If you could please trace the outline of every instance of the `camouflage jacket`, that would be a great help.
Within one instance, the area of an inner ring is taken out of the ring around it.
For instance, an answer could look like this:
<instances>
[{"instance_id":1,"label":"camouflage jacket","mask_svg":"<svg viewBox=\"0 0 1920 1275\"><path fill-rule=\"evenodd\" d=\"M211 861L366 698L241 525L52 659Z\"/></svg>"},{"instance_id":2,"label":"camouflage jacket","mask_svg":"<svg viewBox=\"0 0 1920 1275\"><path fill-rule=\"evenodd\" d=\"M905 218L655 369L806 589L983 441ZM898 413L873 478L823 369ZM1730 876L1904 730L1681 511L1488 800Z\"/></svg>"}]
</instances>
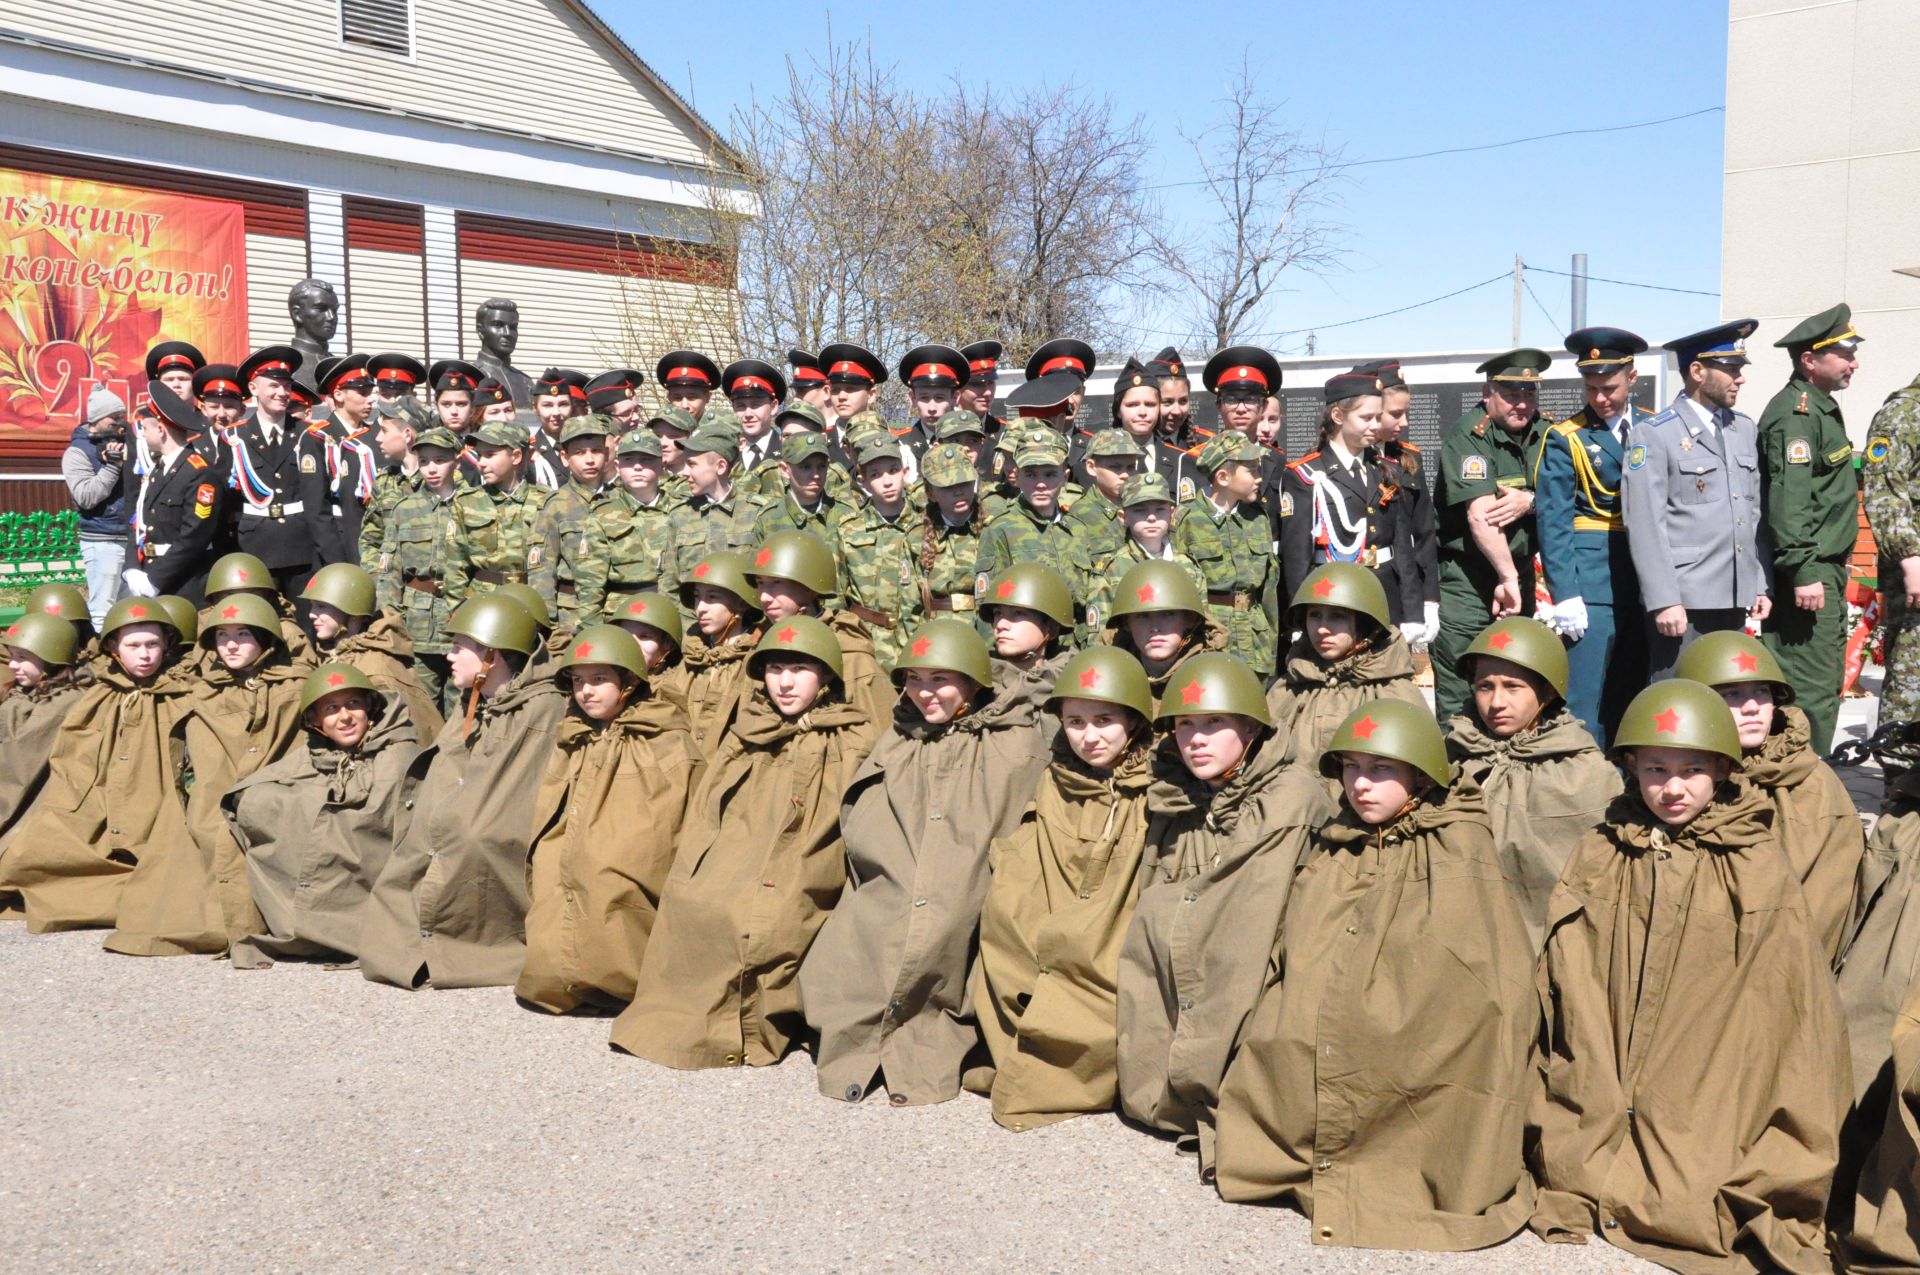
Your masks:
<instances>
[{"instance_id":1,"label":"camouflage jacket","mask_svg":"<svg viewBox=\"0 0 1920 1275\"><path fill-rule=\"evenodd\" d=\"M651 591L675 596L680 582L676 567L671 525L671 510L664 495L658 495L652 505L643 505L630 493L616 486L595 508L607 541L607 601L610 606L616 597Z\"/></svg>"},{"instance_id":2,"label":"camouflage jacket","mask_svg":"<svg viewBox=\"0 0 1920 1275\"><path fill-rule=\"evenodd\" d=\"M1088 564L1118 552L1126 537L1120 509L1096 488L1090 488L1073 503L1066 516L1077 542L1083 551Z\"/></svg>"},{"instance_id":3,"label":"camouflage jacket","mask_svg":"<svg viewBox=\"0 0 1920 1275\"><path fill-rule=\"evenodd\" d=\"M890 670L909 636L926 618L918 561L925 525L922 515L908 505L893 522L882 517L869 505L843 515L836 529L842 591L846 610L859 619L873 644L875 656L883 668Z\"/></svg>"},{"instance_id":4,"label":"camouflage jacket","mask_svg":"<svg viewBox=\"0 0 1920 1275\"><path fill-rule=\"evenodd\" d=\"M1882 561L1896 565L1903 558L1920 556L1920 377L1909 385L1891 394L1869 425L1864 470L1865 511ZM1890 596L1899 589L1899 576L1894 573L1891 586L1885 584L1889 568L1882 566L1883 587Z\"/></svg>"},{"instance_id":5,"label":"camouflage jacket","mask_svg":"<svg viewBox=\"0 0 1920 1275\"><path fill-rule=\"evenodd\" d=\"M558 627L571 630L598 618L604 603L608 577L608 550L606 534L596 511L611 495L604 489L592 491L571 480L549 498L537 516L528 558L528 583L555 605Z\"/></svg>"},{"instance_id":6,"label":"camouflage jacket","mask_svg":"<svg viewBox=\"0 0 1920 1275\"><path fill-rule=\"evenodd\" d=\"M385 524L395 506L407 495L419 489L421 481L417 473L406 474L399 465L383 465L375 476L371 493L363 509L361 527L357 547L357 561L368 565L378 559L383 539Z\"/></svg>"},{"instance_id":7,"label":"camouflage jacket","mask_svg":"<svg viewBox=\"0 0 1920 1275\"><path fill-rule=\"evenodd\" d=\"M709 554L723 550L744 551L757 542L756 523L772 502L735 486L725 499L717 501L701 496L694 496L675 506L670 513L677 579L687 579L698 562Z\"/></svg>"},{"instance_id":8,"label":"camouflage jacket","mask_svg":"<svg viewBox=\"0 0 1920 1275\"><path fill-rule=\"evenodd\" d=\"M450 648L446 627L451 610L444 589L445 569L457 526L451 507L459 493L443 498L423 486L402 498L391 510L385 521L381 545L374 570L377 606L399 614L417 654L443 654Z\"/></svg>"},{"instance_id":9,"label":"camouflage jacket","mask_svg":"<svg viewBox=\"0 0 1920 1275\"><path fill-rule=\"evenodd\" d=\"M551 490L523 481L509 494L489 486L464 489L455 497L453 510L455 529L446 567L444 593L450 608L456 608L475 592L484 592L503 583L527 583L538 515L553 495Z\"/></svg>"},{"instance_id":10,"label":"camouflage jacket","mask_svg":"<svg viewBox=\"0 0 1920 1275\"><path fill-rule=\"evenodd\" d=\"M982 534L974 570L976 596L984 594L989 578L1017 562L1035 563L1052 568L1066 580L1077 603L1084 601L1087 575L1092 566L1075 535L1075 525L1066 513L1049 520L1039 519L1023 501L988 522Z\"/></svg>"},{"instance_id":11,"label":"camouflage jacket","mask_svg":"<svg viewBox=\"0 0 1920 1275\"><path fill-rule=\"evenodd\" d=\"M755 526L755 541L760 541L777 532L791 530L805 530L814 534L838 552L837 536L840 523L858 510L850 501L836 499L830 491L824 491L817 510L810 512L799 506L786 491L779 490L768 506L760 515Z\"/></svg>"},{"instance_id":12,"label":"camouflage jacket","mask_svg":"<svg viewBox=\"0 0 1920 1275\"><path fill-rule=\"evenodd\" d=\"M1179 506L1172 538L1174 549L1190 558L1204 576L1211 613L1229 630L1229 651L1242 659L1262 677L1270 677L1276 668L1275 611L1278 573L1273 559L1271 526L1263 510L1254 504L1242 503L1219 515L1209 497L1203 495Z\"/></svg>"}]
</instances>

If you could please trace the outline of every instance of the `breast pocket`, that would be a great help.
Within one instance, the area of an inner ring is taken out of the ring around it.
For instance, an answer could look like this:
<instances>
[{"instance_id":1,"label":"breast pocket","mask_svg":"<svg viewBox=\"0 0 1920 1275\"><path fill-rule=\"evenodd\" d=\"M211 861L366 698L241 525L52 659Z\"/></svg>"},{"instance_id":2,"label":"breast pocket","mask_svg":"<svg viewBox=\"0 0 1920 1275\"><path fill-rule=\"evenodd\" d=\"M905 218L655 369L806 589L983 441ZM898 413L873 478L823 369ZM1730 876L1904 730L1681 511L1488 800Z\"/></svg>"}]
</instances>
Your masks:
<instances>
[{"instance_id":1,"label":"breast pocket","mask_svg":"<svg viewBox=\"0 0 1920 1275\"><path fill-rule=\"evenodd\" d=\"M1710 460L1690 460L1676 466L1675 495L1677 502L1684 505L1699 505L1725 503L1728 497L1726 471L1718 462Z\"/></svg>"}]
</instances>

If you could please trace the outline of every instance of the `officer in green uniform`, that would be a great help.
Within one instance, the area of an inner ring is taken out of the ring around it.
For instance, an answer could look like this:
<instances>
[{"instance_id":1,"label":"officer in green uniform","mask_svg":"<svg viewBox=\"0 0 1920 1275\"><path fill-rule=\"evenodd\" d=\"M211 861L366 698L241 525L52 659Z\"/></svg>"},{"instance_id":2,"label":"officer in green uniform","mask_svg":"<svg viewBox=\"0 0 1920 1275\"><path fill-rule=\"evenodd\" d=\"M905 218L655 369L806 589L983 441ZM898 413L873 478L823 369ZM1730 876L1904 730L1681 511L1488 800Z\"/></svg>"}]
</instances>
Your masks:
<instances>
[{"instance_id":1,"label":"officer in green uniform","mask_svg":"<svg viewBox=\"0 0 1920 1275\"><path fill-rule=\"evenodd\" d=\"M480 485L463 489L453 500L454 535L447 558L443 587L449 610L456 608L472 594L527 580L538 515L553 493L523 477L526 438L523 430L513 422L495 420L468 432Z\"/></svg>"},{"instance_id":2,"label":"officer in green uniform","mask_svg":"<svg viewBox=\"0 0 1920 1275\"><path fill-rule=\"evenodd\" d=\"M1864 458L1864 493L1867 518L1878 550L1877 577L1885 608L1885 669L1878 718L1880 728L1899 722L1920 722L1920 382L1920 378L1890 395L1871 421ZM1898 776L1920 765L1920 745L1905 742L1879 752L1888 792Z\"/></svg>"},{"instance_id":3,"label":"officer in green uniform","mask_svg":"<svg viewBox=\"0 0 1920 1275\"><path fill-rule=\"evenodd\" d=\"M1145 464L1145 451L1125 429L1111 428L1094 432L1085 445L1084 464L1090 488L1075 501L1067 515L1083 561L1083 571L1090 569L1093 562L1117 552L1126 535L1120 519L1119 499L1128 481L1141 472Z\"/></svg>"},{"instance_id":4,"label":"officer in green uniform","mask_svg":"<svg viewBox=\"0 0 1920 1275\"><path fill-rule=\"evenodd\" d=\"M1486 378L1482 404L1463 415L1444 439L1436 482L1441 566L1440 629L1429 647L1435 680L1435 713L1442 723L1463 711L1469 688L1455 669L1460 656L1491 619L1534 611L1534 538L1532 466L1546 426L1537 409L1540 377L1551 365L1551 356L1539 349L1521 348L1490 358L1475 370Z\"/></svg>"},{"instance_id":5,"label":"officer in green uniform","mask_svg":"<svg viewBox=\"0 0 1920 1275\"><path fill-rule=\"evenodd\" d=\"M1852 326L1850 307L1843 303L1801 322L1774 344L1787 351L1794 367L1787 383L1768 403L1757 420L1765 485L1764 510L1774 549L1775 603L1763 634L1809 720L1813 751L1826 755L1836 726L1844 671L1849 563L1858 535L1858 484L1851 445L1834 393L1847 387L1858 366L1859 335Z\"/></svg>"},{"instance_id":6,"label":"officer in green uniform","mask_svg":"<svg viewBox=\"0 0 1920 1275\"><path fill-rule=\"evenodd\" d=\"M643 427L626 431L615 445L616 482L608 487L605 498L596 503L596 518L600 521L607 544L608 582L602 614L610 619L624 613L624 603L637 593L677 594L679 582L667 498L661 493L662 451L658 436Z\"/></svg>"},{"instance_id":7,"label":"officer in green uniform","mask_svg":"<svg viewBox=\"0 0 1920 1275\"><path fill-rule=\"evenodd\" d=\"M608 547L604 527L597 514L599 505L614 498L604 488L615 424L609 417L591 414L568 419L561 428L558 446L570 479L547 501L537 517L527 582L556 608L558 628L569 631L599 622L608 582Z\"/></svg>"},{"instance_id":8,"label":"officer in green uniform","mask_svg":"<svg viewBox=\"0 0 1920 1275\"><path fill-rule=\"evenodd\" d=\"M1228 649L1264 680L1273 678L1277 657L1276 591L1278 578L1269 519L1255 501L1260 484L1263 449L1247 435L1225 428L1203 443L1195 459L1208 490L1179 506L1174 527L1173 548L1192 560L1205 579L1208 610L1229 632Z\"/></svg>"},{"instance_id":9,"label":"officer in green uniform","mask_svg":"<svg viewBox=\"0 0 1920 1275\"><path fill-rule=\"evenodd\" d=\"M670 514L678 579L688 580L697 563L718 551L744 551L757 542L756 524L772 502L733 484L732 467L739 454L736 435L709 421L689 435L681 446L686 456L687 499L675 505Z\"/></svg>"},{"instance_id":10,"label":"officer in green uniform","mask_svg":"<svg viewBox=\"0 0 1920 1275\"><path fill-rule=\"evenodd\" d=\"M377 607L399 614L413 644L416 672L425 693L449 715L457 696L448 677L447 654L451 646L446 624L451 613L444 587L447 561L457 534L457 520L452 513L452 503L460 491L456 470L461 445L457 436L441 425L418 434L414 449L418 465L419 486L396 503L385 523L380 551L374 569Z\"/></svg>"}]
</instances>

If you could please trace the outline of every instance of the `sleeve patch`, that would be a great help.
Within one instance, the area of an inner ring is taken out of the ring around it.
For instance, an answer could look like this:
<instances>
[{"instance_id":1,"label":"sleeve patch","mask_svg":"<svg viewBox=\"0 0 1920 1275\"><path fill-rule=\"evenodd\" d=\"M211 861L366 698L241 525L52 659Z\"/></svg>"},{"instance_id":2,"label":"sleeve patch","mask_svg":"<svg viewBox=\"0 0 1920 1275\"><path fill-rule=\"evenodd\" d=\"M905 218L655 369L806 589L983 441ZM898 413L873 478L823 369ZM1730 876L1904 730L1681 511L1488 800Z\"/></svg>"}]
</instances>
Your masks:
<instances>
[{"instance_id":1,"label":"sleeve patch","mask_svg":"<svg viewBox=\"0 0 1920 1275\"><path fill-rule=\"evenodd\" d=\"M1630 448L1627 454L1627 469L1632 470L1637 470L1643 467L1646 462L1646 447L1637 445Z\"/></svg>"},{"instance_id":2,"label":"sleeve patch","mask_svg":"<svg viewBox=\"0 0 1920 1275\"><path fill-rule=\"evenodd\" d=\"M1869 443L1865 453L1867 461L1874 464L1882 463L1889 455L1891 448L1890 438L1886 436L1876 436Z\"/></svg>"},{"instance_id":3,"label":"sleeve patch","mask_svg":"<svg viewBox=\"0 0 1920 1275\"><path fill-rule=\"evenodd\" d=\"M1810 464L1812 457L1810 441L1804 438L1797 438L1789 440L1786 450L1786 461L1790 464Z\"/></svg>"},{"instance_id":4,"label":"sleeve patch","mask_svg":"<svg viewBox=\"0 0 1920 1275\"><path fill-rule=\"evenodd\" d=\"M195 501L196 505L210 505L214 503L216 496L216 489L213 483L201 483L196 490Z\"/></svg>"},{"instance_id":5,"label":"sleeve patch","mask_svg":"<svg viewBox=\"0 0 1920 1275\"><path fill-rule=\"evenodd\" d=\"M1826 461L1831 465L1838 465L1851 460L1854 452L1850 443L1837 449L1826 456Z\"/></svg>"},{"instance_id":6,"label":"sleeve patch","mask_svg":"<svg viewBox=\"0 0 1920 1275\"><path fill-rule=\"evenodd\" d=\"M300 473L309 474L317 472L317 460L311 453L306 453L301 456L300 463Z\"/></svg>"},{"instance_id":7,"label":"sleeve patch","mask_svg":"<svg viewBox=\"0 0 1920 1275\"><path fill-rule=\"evenodd\" d=\"M1463 457L1461 465L1461 477L1463 481L1485 480L1488 475L1488 464L1485 456L1478 454L1471 454Z\"/></svg>"},{"instance_id":8,"label":"sleeve patch","mask_svg":"<svg viewBox=\"0 0 1920 1275\"><path fill-rule=\"evenodd\" d=\"M1282 493L1280 498L1279 515L1283 518L1292 516L1294 511L1293 499L1290 493Z\"/></svg>"}]
</instances>

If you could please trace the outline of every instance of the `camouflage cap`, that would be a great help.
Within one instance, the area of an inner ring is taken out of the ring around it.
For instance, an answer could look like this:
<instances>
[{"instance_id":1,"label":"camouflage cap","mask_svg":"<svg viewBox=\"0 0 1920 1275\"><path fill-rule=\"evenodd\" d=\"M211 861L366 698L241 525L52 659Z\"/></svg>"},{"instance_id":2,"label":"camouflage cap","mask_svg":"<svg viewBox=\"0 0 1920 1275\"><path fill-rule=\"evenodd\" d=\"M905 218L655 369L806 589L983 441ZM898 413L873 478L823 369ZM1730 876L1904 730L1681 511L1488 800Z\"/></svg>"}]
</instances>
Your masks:
<instances>
[{"instance_id":1,"label":"camouflage cap","mask_svg":"<svg viewBox=\"0 0 1920 1275\"><path fill-rule=\"evenodd\" d=\"M773 420L776 427L783 427L792 420L799 420L809 431L824 432L827 426L826 418L819 408L802 400L793 402L783 407Z\"/></svg>"},{"instance_id":2,"label":"camouflage cap","mask_svg":"<svg viewBox=\"0 0 1920 1275\"><path fill-rule=\"evenodd\" d=\"M662 445L657 433L642 427L630 430L620 436L615 449L615 456L646 455L657 459L663 456Z\"/></svg>"},{"instance_id":3,"label":"camouflage cap","mask_svg":"<svg viewBox=\"0 0 1920 1275\"><path fill-rule=\"evenodd\" d=\"M947 487L978 483L978 470L963 448L953 443L941 443L930 449L921 461L920 473L923 480L928 486Z\"/></svg>"},{"instance_id":4,"label":"camouflage cap","mask_svg":"<svg viewBox=\"0 0 1920 1275\"><path fill-rule=\"evenodd\" d=\"M844 432L851 434L857 430L872 428L890 432L883 414L878 409L868 408L856 413L847 420Z\"/></svg>"},{"instance_id":5,"label":"camouflage cap","mask_svg":"<svg viewBox=\"0 0 1920 1275\"><path fill-rule=\"evenodd\" d=\"M1087 445L1085 455L1088 459L1103 458L1144 457L1144 450L1129 432L1123 429L1109 428L1094 432Z\"/></svg>"},{"instance_id":6,"label":"camouflage cap","mask_svg":"<svg viewBox=\"0 0 1920 1275\"><path fill-rule=\"evenodd\" d=\"M496 420L481 425L469 435L475 446L483 447L524 449L529 443L529 438L525 430L513 422Z\"/></svg>"},{"instance_id":7,"label":"camouflage cap","mask_svg":"<svg viewBox=\"0 0 1920 1275\"><path fill-rule=\"evenodd\" d=\"M856 464L861 467L878 460L889 459L904 462L904 452L898 440L889 433L881 436L867 435L856 448Z\"/></svg>"},{"instance_id":8,"label":"camouflage cap","mask_svg":"<svg viewBox=\"0 0 1920 1275\"><path fill-rule=\"evenodd\" d=\"M941 416L935 423L933 438L937 443L964 436L978 436L984 439L986 432L984 421L980 415L968 409L952 409Z\"/></svg>"},{"instance_id":9,"label":"camouflage cap","mask_svg":"<svg viewBox=\"0 0 1920 1275\"><path fill-rule=\"evenodd\" d=\"M779 458L783 463L793 464L814 457L829 457L830 450L823 434L809 430L781 439Z\"/></svg>"},{"instance_id":10,"label":"camouflage cap","mask_svg":"<svg viewBox=\"0 0 1920 1275\"><path fill-rule=\"evenodd\" d=\"M376 398L373 415L378 419L403 419L417 430L428 428L430 422L426 409L418 400L408 397L394 399Z\"/></svg>"},{"instance_id":11,"label":"camouflage cap","mask_svg":"<svg viewBox=\"0 0 1920 1275\"><path fill-rule=\"evenodd\" d=\"M692 434L699 426L699 422L689 413L683 409L675 406L670 406L654 412L646 422L647 427L653 429L657 432L663 428L674 431L683 436Z\"/></svg>"},{"instance_id":12,"label":"camouflage cap","mask_svg":"<svg viewBox=\"0 0 1920 1275\"><path fill-rule=\"evenodd\" d=\"M458 436L451 430L443 426L436 426L419 433L416 437L414 445L416 451L423 448L435 448L443 450L452 455L457 455L462 449L462 444Z\"/></svg>"},{"instance_id":13,"label":"camouflage cap","mask_svg":"<svg viewBox=\"0 0 1920 1275\"><path fill-rule=\"evenodd\" d=\"M1229 463L1258 463L1264 454L1258 444L1237 430L1226 429L1217 433L1200 448L1196 460L1202 473L1210 475Z\"/></svg>"},{"instance_id":14,"label":"camouflage cap","mask_svg":"<svg viewBox=\"0 0 1920 1275\"><path fill-rule=\"evenodd\" d=\"M1166 477L1157 471L1151 470L1130 477L1122 490L1119 504L1123 510L1150 503L1174 503L1174 497Z\"/></svg>"},{"instance_id":15,"label":"camouflage cap","mask_svg":"<svg viewBox=\"0 0 1920 1275\"><path fill-rule=\"evenodd\" d=\"M682 449L689 453L711 453L721 455L731 462L737 463L739 454L737 437L722 429L711 429L704 423L682 442Z\"/></svg>"},{"instance_id":16,"label":"camouflage cap","mask_svg":"<svg viewBox=\"0 0 1920 1275\"><path fill-rule=\"evenodd\" d=\"M1019 443L1014 452L1014 464L1016 469L1045 466L1055 466L1063 464L1067 458L1066 449L1050 446L1037 440L1027 439Z\"/></svg>"},{"instance_id":17,"label":"camouflage cap","mask_svg":"<svg viewBox=\"0 0 1920 1275\"><path fill-rule=\"evenodd\" d=\"M562 426L556 441L563 447L575 439L593 437L612 437L620 432L618 425L611 417L595 413L570 418Z\"/></svg>"},{"instance_id":18,"label":"camouflage cap","mask_svg":"<svg viewBox=\"0 0 1920 1275\"><path fill-rule=\"evenodd\" d=\"M737 441L744 436L744 427L738 416L729 406L715 405L709 407L699 419L699 429L727 434Z\"/></svg>"}]
</instances>

